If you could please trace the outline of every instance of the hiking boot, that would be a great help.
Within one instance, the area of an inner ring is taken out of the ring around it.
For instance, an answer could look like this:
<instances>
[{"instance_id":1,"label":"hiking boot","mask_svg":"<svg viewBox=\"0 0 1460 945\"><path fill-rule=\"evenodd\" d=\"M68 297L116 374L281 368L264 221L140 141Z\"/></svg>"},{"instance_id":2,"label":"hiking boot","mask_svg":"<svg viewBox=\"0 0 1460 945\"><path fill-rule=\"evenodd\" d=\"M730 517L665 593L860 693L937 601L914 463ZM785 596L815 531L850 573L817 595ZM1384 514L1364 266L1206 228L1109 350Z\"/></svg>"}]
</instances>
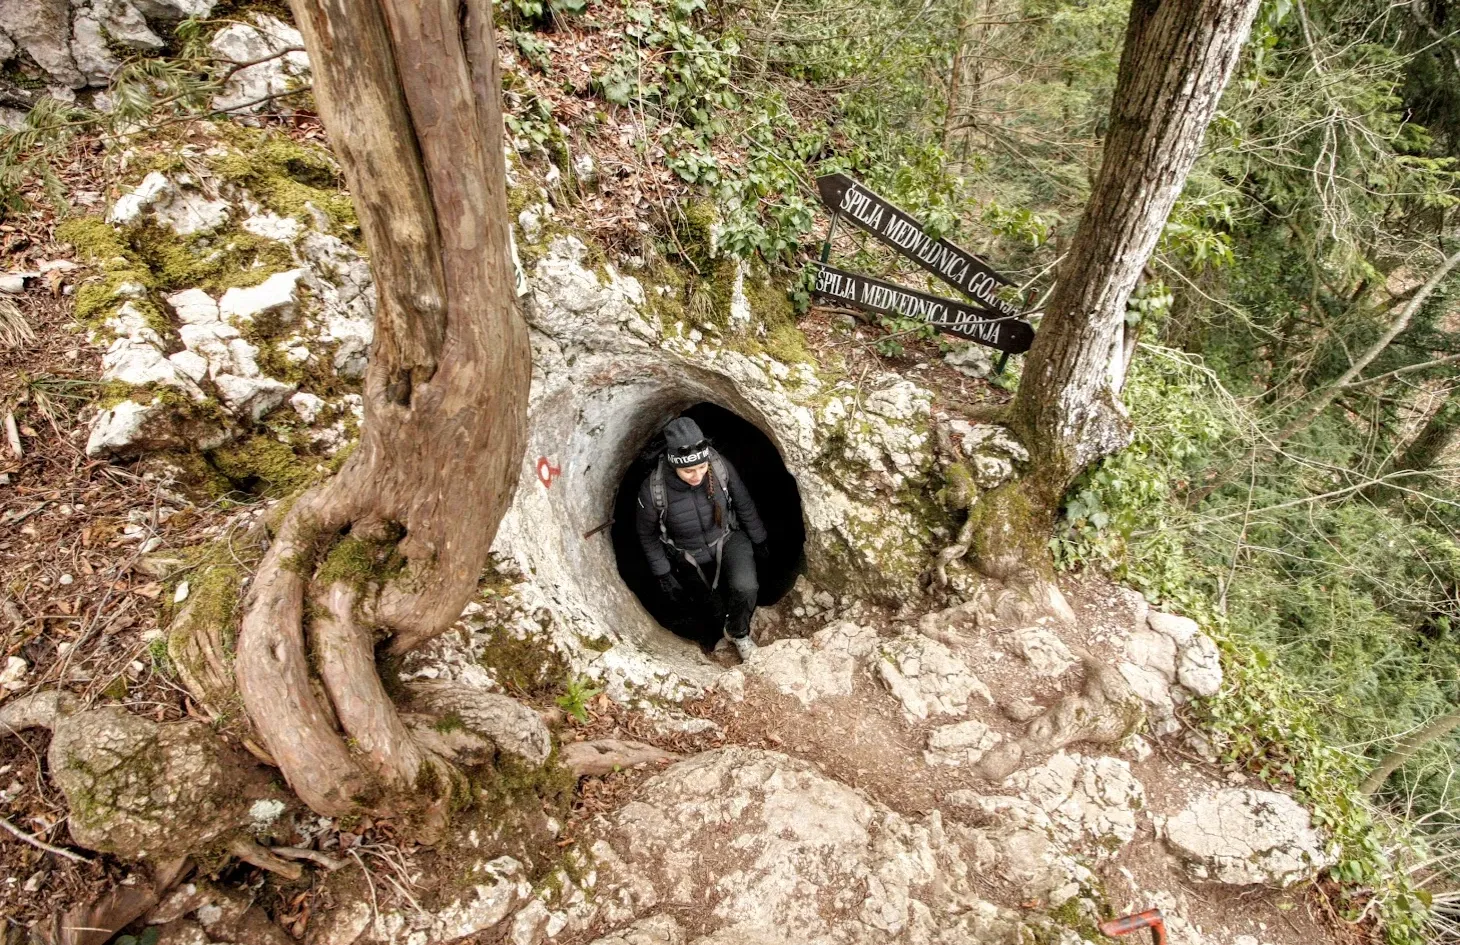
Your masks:
<instances>
[{"instance_id":1,"label":"hiking boot","mask_svg":"<svg viewBox=\"0 0 1460 945\"><path fill-rule=\"evenodd\" d=\"M730 638L739 656L742 663L747 661L758 648L752 638L748 634L742 637L736 637Z\"/></svg>"}]
</instances>

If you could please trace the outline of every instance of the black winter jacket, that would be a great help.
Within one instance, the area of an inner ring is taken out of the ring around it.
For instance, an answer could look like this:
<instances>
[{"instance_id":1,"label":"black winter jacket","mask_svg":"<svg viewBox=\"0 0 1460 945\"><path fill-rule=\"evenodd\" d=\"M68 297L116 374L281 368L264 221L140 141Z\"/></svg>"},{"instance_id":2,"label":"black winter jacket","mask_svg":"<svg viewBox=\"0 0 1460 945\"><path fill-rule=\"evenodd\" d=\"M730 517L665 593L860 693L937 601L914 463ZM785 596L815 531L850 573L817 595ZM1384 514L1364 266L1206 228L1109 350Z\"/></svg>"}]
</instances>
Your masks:
<instances>
[{"instance_id":1,"label":"black winter jacket","mask_svg":"<svg viewBox=\"0 0 1460 945\"><path fill-rule=\"evenodd\" d=\"M692 554L700 565L712 564L715 558L712 548L721 535L722 527L715 524L713 503L706 490L713 474L709 472L697 487L692 487L682 480L666 462L661 459L666 499L665 526L671 539L679 548ZM643 482L638 494L637 533L652 572L657 578L671 571L669 555L675 553L661 541L659 517L653 502L651 473ZM739 528L746 532L752 543L759 544L766 540L767 534L750 495L734 467L726 460L730 493ZM716 481L714 504L720 505L724 522L725 485Z\"/></svg>"}]
</instances>

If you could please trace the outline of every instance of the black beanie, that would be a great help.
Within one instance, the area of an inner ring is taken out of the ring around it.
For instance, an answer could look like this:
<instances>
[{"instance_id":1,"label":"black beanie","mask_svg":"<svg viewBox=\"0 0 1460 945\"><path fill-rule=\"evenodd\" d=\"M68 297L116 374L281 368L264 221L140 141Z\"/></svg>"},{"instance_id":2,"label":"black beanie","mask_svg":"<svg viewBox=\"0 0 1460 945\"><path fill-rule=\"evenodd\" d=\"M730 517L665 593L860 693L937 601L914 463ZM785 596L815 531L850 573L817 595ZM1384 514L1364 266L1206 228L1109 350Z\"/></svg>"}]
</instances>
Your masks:
<instances>
[{"instance_id":1,"label":"black beanie","mask_svg":"<svg viewBox=\"0 0 1460 945\"><path fill-rule=\"evenodd\" d=\"M670 421L664 429L666 444L666 457L671 466L678 468L694 466L709 460L709 446L699 426L689 417L679 417Z\"/></svg>"}]
</instances>

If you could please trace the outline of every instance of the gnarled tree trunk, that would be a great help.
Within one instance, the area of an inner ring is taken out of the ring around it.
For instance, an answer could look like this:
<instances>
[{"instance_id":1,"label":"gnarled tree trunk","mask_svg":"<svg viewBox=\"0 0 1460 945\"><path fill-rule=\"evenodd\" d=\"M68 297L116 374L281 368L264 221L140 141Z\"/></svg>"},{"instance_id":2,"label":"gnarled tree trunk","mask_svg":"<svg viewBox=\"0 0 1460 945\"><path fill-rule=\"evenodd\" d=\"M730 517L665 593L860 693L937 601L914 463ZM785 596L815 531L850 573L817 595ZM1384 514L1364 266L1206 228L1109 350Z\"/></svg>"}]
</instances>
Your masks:
<instances>
[{"instance_id":1,"label":"gnarled tree trunk","mask_svg":"<svg viewBox=\"0 0 1460 945\"><path fill-rule=\"evenodd\" d=\"M1080 471L1128 442L1128 423L1116 393L1125 367L1121 346L1126 304L1190 170L1258 7L1258 0L1134 0L1130 15L1101 168L1026 363L1008 421L1030 451L1029 475L984 497L975 509L978 520L974 547L980 569L996 577L1048 585L1050 563L1046 544L1062 495Z\"/></svg>"},{"instance_id":2,"label":"gnarled tree trunk","mask_svg":"<svg viewBox=\"0 0 1460 945\"><path fill-rule=\"evenodd\" d=\"M517 479L525 438L531 350L513 291L500 104L491 4L486 0L290 0L313 65L315 98L354 197L376 280L378 299L375 334L365 385L365 419L359 446L336 477L302 495L286 516L245 600L236 667L239 688L253 724L294 791L315 811L334 816L356 807L429 806L430 797L400 804L404 791L420 784L443 784L433 756L412 738L379 680L375 654L399 655L450 628L471 596Z\"/></svg>"}]
</instances>

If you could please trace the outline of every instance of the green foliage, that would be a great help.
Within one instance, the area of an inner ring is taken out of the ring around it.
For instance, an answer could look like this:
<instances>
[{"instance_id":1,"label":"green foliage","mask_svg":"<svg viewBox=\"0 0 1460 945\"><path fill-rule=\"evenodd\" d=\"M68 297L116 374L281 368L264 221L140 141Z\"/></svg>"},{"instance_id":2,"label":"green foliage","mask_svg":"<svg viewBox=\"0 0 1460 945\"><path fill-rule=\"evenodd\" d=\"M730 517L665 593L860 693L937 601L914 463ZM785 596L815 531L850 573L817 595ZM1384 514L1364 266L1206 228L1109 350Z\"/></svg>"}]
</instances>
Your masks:
<instances>
[{"instance_id":1,"label":"green foliage","mask_svg":"<svg viewBox=\"0 0 1460 945\"><path fill-rule=\"evenodd\" d=\"M588 722L587 707L591 700L602 692L601 688L592 685L591 680L581 677L574 677L565 684L564 693L556 699L556 704L579 722L584 723Z\"/></svg>"}]
</instances>

